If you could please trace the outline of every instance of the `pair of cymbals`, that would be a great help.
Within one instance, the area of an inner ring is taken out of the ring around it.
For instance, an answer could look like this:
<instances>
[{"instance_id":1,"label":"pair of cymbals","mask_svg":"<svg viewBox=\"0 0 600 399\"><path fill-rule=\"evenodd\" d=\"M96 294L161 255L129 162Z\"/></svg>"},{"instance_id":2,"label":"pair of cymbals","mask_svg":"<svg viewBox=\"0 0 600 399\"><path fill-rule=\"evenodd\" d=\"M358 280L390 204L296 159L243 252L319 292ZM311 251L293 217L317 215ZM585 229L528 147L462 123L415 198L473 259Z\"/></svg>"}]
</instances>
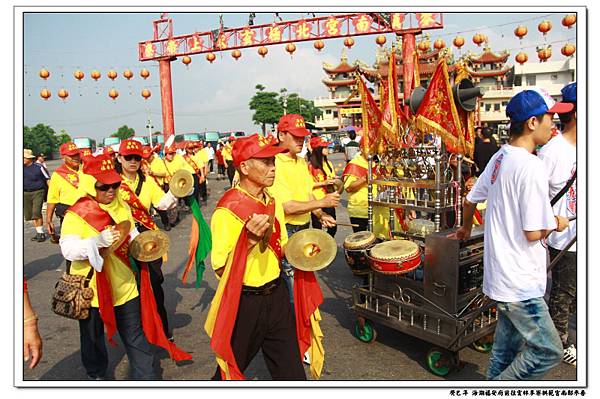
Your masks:
<instances>
[{"instance_id":1,"label":"pair of cymbals","mask_svg":"<svg viewBox=\"0 0 600 399\"><path fill-rule=\"evenodd\" d=\"M129 247L130 253L134 259L143 262L151 262L160 258L169 251L170 239L165 232L158 230L149 230L141 233L131 242Z\"/></svg>"},{"instance_id":2,"label":"pair of cymbals","mask_svg":"<svg viewBox=\"0 0 600 399\"><path fill-rule=\"evenodd\" d=\"M331 264L335 257L337 252L337 245L334 239L329 234L322 230L316 229L306 229L293 234L289 239L285 249L285 256L288 261L294 268L305 271L315 271L323 269Z\"/></svg>"},{"instance_id":3,"label":"pair of cymbals","mask_svg":"<svg viewBox=\"0 0 600 399\"><path fill-rule=\"evenodd\" d=\"M186 197L191 190L194 185L193 175L189 170L181 169L174 173L169 182L169 188L171 192L175 197L180 198Z\"/></svg>"},{"instance_id":4,"label":"pair of cymbals","mask_svg":"<svg viewBox=\"0 0 600 399\"><path fill-rule=\"evenodd\" d=\"M99 251L102 256L106 256L107 254L115 251L126 239L131 229L131 224L129 220L125 220L112 227L113 228L120 233L119 239L112 243L109 247L103 248Z\"/></svg>"}]
</instances>

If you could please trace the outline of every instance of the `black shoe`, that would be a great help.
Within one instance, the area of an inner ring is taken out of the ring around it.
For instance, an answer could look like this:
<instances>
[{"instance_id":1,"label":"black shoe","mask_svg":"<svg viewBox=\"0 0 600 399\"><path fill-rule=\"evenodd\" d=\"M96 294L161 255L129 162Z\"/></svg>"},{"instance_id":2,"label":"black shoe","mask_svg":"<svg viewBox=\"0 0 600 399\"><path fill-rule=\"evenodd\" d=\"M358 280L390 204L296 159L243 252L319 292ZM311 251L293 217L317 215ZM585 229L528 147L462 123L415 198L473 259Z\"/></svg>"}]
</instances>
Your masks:
<instances>
[{"instance_id":1,"label":"black shoe","mask_svg":"<svg viewBox=\"0 0 600 399\"><path fill-rule=\"evenodd\" d=\"M103 376L87 375L88 380L95 381L103 381L107 379L105 378L107 377Z\"/></svg>"},{"instance_id":2,"label":"black shoe","mask_svg":"<svg viewBox=\"0 0 600 399\"><path fill-rule=\"evenodd\" d=\"M31 241L37 241L38 239L38 235L36 232L36 236L35 234L32 238L31 236Z\"/></svg>"},{"instance_id":3,"label":"black shoe","mask_svg":"<svg viewBox=\"0 0 600 399\"><path fill-rule=\"evenodd\" d=\"M171 342L174 342L174 336L172 335L167 335L167 339Z\"/></svg>"},{"instance_id":4,"label":"black shoe","mask_svg":"<svg viewBox=\"0 0 600 399\"><path fill-rule=\"evenodd\" d=\"M46 240L46 236L45 233L38 233L36 237L36 241L39 242L43 242Z\"/></svg>"}]
</instances>

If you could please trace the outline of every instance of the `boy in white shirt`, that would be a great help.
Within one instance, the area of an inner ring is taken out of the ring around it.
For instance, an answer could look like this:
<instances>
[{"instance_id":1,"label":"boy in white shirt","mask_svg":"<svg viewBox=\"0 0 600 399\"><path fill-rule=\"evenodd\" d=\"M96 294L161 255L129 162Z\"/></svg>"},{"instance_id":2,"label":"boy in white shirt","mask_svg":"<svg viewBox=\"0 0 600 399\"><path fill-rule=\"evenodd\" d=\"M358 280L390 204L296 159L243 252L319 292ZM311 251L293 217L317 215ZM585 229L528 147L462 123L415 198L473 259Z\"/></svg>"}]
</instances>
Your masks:
<instances>
[{"instance_id":1,"label":"boy in white shirt","mask_svg":"<svg viewBox=\"0 0 600 399\"><path fill-rule=\"evenodd\" d=\"M541 160L532 154L537 145L544 145L551 137L552 113L564 111L560 105L555 106L552 98L538 89L522 91L512 98L506 108L507 116L511 119L510 143L503 146L491 159L465 200L463 206L464 224L456 233L456 238L465 239L470 237L476 204L487 200L487 209L485 217L484 266L483 293L497 302L498 318L487 376L491 380L523 380L540 378L561 361L563 354L562 345L543 298L546 286L546 251L540 241L555 230L562 231L568 226L568 220L560 216L554 216L548 196L548 177Z\"/></svg>"},{"instance_id":2,"label":"boy in white shirt","mask_svg":"<svg viewBox=\"0 0 600 399\"><path fill-rule=\"evenodd\" d=\"M576 101L576 83L572 83L565 86L562 90L562 102L571 105L572 111L558 115L563 125L563 132L552 139L539 151L538 156L543 162L549 177L549 194L551 199L555 196L570 182L576 171L577 152L576 143L577 134ZM563 361L576 367L576 348L574 344L569 344L569 319L576 309L577 258L576 247L574 243L562 256L552 271L552 285L548 305L550 314L563 344L564 352ZM556 202L553 207L554 213L568 218L576 216L577 186L576 177L567 191ZM569 224L568 229L560 233L554 233L549 236L547 241L551 259L555 258L576 236L576 219Z\"/></svg>"}]
</instances>

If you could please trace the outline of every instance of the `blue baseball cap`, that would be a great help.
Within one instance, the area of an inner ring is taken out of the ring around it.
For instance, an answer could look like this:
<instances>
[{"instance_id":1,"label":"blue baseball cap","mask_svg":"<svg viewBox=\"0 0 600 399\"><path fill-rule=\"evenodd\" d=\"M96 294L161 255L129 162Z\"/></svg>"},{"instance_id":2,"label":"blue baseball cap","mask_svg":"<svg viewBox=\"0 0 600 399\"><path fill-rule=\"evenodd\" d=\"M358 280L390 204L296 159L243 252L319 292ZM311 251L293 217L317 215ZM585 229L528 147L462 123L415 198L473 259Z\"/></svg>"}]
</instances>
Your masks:
<instances>
[{"instance_id":1,"label":"blue baseball cap","mask_svg":"<svg viewBox=\"0 0 600 399\"><path fill-rule=\"evenodd\" d=\"M525 90L512 97L506 108L506 115L514 122L522 122L532 117L548 113L552 114L557 113L565 113L573 110L573 105L566 103L556 103L546 91L535 87Z\"/></svg>"},{"instance_id":2,"label":"blue baseball cap","mask_svg":"<svg viewBox=\"0 0 600 399\"><path fill-rule=\"evenodd\" d=\"M561 90L562 96L562 102L575 103L577 102L577 84L578 83L574 82L567 85Z\"/></svg>"}]
</instances>

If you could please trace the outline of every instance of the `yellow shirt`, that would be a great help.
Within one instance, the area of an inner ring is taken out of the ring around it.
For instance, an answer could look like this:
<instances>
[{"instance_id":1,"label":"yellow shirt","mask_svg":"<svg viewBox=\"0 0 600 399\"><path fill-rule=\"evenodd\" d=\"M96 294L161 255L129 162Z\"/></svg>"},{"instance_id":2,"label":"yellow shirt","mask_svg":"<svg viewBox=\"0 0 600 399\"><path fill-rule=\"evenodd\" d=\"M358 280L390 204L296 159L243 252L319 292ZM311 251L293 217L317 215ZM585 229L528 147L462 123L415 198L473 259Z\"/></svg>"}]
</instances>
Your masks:
<instances>
[{"instance_id":1,"label":"yellow shirt","mask_svg":"<svg viewBox=\"0 0 600 399\"><path fill-rule=\"evenodd\" d=\"M155 156L150 164L150 168L153 173L166 174L167 172L167 168L166 170L165 164L162 159L157 156ZM164 178L162 177L156 176L157 181L160 185L164 184Z\"/></svg>"},{"instance_id":2,"label":"yellow shirt","mask_svg":"<svg viewBox=\"0 0 600 399\"><path fill-rule=\"evenodd\" d=\"M108 265L105 259L103 270L107 272L109 280L111 284L111 294L114 306L119 306L135 298L139 295L135 278L133 273L129 267L123 263L113 254L108 256L109 260ZM61 231L61 235L75 235L85 239L96 236L100 233L93 228L79 216L71 212L66 212ZM134 221L131 215L129 206L115 199L110 205L99 204L101 208L108 212L116 223L126 220L130 221L132 226L134 226ZM72 261L70 274L86 276L89 272L91 266L88 260L81 261ZM94 290L94 296L91 302L92 307L99 307L96 284L96 273L94 272L89 285Z\"/></svg>"},{"instance_id":3,"label":"yellow shirt","mask_svg":"<svg viewBox=\"0 0 600 399\"><path fill-rule=\"evenodd\" d=\"M180 154L175 154L175 155L172 161L168 161L165 157L164 162L165 168L168 175L167 180L167 182L170 181L170 177L176 172L181 169L184 168L187 163ZM192 169L192 173L196 173L193 171Z\"/></svg>"},{"instance_id":4,"label":"yellow shirt","mask_svg":"<svg viewBox=\"0 0 600 399\"><path fill-rule=\"evenodd\" d=\"M201 167L208 164L209 159L208 154L206 150L206 148L201 148L203 149L198 150L194 156L194 160L195 160L199 167Z\"/></svg>"},{"instance_id":5,"label":"yellow shirt","mask_svg":"<svg viewBox=\"0 0 600 399\"><path fill-rule=\"evenodd\" d=\"M211 231L213 239L213 243L211 251L211 263L214 270L218 269L226 265L229 257L233 255L239 236L244 225L242 221L228 209L217 207L211 218ZM257 287L259 287L277 278L280 274L280 269L279 260L269 247L263 252L260 251L260 244L256 244L248 254L245 273L243 279L243 285ZM281 230L279 239L282 249L288 240L285 224L283 208L280 203L276 201L275 212L275 217L279 222ZM238 186L234 189L240 190L250 197L255 198L244 190Z\"/></svg>"},{"instance_id":6,"label":"yellow shirt","mask_svg":"<svg viewBox=\"0 0 600 399\"><path fill-rule=\"evenodd\" d=\"M314 183L305 160L297 156L296 160L285 154L277 154L275 158L275 178L273 186L269 190L275 199L282 205L291 200L305 202L310 201ZM287 224L298 225L304 225L310 221L310 212L298 215L285 215L285 221Z\"/></svg>"},{"instance_id":7,"label":"yellow shirt","mask_svg":"<svg viewBox=\"0 0 600 399\"><path fill-rule=\"evenodd\" d=\"M335 168L329 159L323 166L324 166L325 175L326 179L332 179L336 178ZM313 194L318 201L323 198L327 195L323 189L326 187L320 187L313 189ZM318 183L320 181L311 173L314 183ZM309 161L307 161L308 166ZM309 171L310 173L310 168Z\"/></svg>"},{"instance_id":8,"label":"yellow shirt","mask_svg":"<svg viewBox=\"0 0 600 399\"><path fill-rule=\"evenodd\" d=\"M190 171L192 174L196 174L196 172L193 166L191 166L189 162L185 159L183 155L177 154L176 153L175 158L180 158L180 165L181 163L183 169ZM191 160L193 160L200 169L202 168L202 164L198 163L196 157L195 159L195 155L190 155Z\"/></svg>"},{"instance_id":9,"label":"yellow shirt","mask_svg":"<svg viewBox=\"0 0 600 399\"><path fill-rule=\"evenodd\" d=\"M150 176L146 176L145 180L142 185L141 191L138 197L140 201L148 211L152 205L157 206L165 194L163 191ZM125 175L121 174L124 183L128 185L131 190L135 193L139 181L139 177L136 173L136 178L132 180L126 178ZM119 189L119 194L123 201L126 201L128 195L124 189Z\"/></svg>"},{"instance_id":10,"label":"yellow shirt","mask_svg":"<svg viewBox=\"0 0 600 399\"><path fill-rule=\"evenodd\" d=\"M229 143L224 145L221 151L224 161L233 161L232 154L232 147Z\"/></svg>"},{"instance_id":11,"label":"yellow shirt","mask_svg":"<svg viewBox=\"0 0 600 399\"><path fill-rule=\"evenodd\" d=\"M84 195L82 191L75 187L58 173L54 172L51 177L48 184L48 193L47 202L56 204L60 203L68 205L73 205L80 197ZM74 172L78 174L80 172Z\"/></svg>"},{"instance_id":12,"label":"yellow shirt","mask_svg":"<svg viewBox=\"0 0 600 399\"><path fill-rule=\"evenodd\" d=\"M358 190L348 194L348 205L347 207L349 216L357 218L368 218L368 187L366 183ZM364 157L359 155L354 158L349 162L368 169L368 161ZM348 175L344 180L344 188L346 189L359 179L357 177ZM373 189L373 198L377 193L377 188L374 184Z\"/></svg>"}]
</instances>

